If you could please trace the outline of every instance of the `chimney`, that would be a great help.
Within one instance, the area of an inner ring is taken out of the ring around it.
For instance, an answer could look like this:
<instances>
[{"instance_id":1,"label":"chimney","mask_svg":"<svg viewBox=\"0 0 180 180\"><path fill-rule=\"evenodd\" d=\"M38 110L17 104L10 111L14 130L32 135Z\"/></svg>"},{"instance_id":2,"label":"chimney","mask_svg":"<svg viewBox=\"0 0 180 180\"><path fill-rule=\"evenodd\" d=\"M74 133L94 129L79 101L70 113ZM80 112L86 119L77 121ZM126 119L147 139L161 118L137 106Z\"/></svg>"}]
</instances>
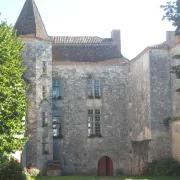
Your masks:
<instances>
[{"instance_id":1,"label":"chimney","mask_svg":"<svg viewBox=\"0 0 180 180\"><path fill-rule=\"evenodd\" d=\"M172 45L176 43L180 40L180 37L179 36L175 36L175 32L173 31L166 31L166 42L170 45Z\"/></svg>"},{"instance_id":2,"label":"chimney","mask_svg":"<svg viewBox=\"0 0 180 180\"><path fill-rule=\"evenodd\" d=\"M112 30L111 35L112 40L116 43L118 48L120 52L121 55L121 43L120 30L116 29L114 30Z\"/></svg>"}]
</instances>

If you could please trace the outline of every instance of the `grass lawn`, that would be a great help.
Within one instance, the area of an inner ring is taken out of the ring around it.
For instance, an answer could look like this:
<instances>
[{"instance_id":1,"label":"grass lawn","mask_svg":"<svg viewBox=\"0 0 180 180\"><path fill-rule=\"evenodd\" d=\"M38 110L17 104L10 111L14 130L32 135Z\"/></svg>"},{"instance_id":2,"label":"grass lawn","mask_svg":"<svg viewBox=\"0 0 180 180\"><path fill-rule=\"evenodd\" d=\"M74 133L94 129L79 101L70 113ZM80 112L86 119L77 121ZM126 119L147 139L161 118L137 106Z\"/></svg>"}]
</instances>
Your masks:
<instances>
[{"instance_id":1,"label":"grass lawn","mask_svg":"<svg viewBox=\"0 0 180 180\"><path fill-rule=\"evenodd\" d=\"M89 176L62 176L58 177L46 177L31 179L32 180L180 180L180 177L167 177L169 176L161 177L156 177L142 176L124 177L125 176L115 177L105 177Z\"/></svg>"}]
</instances>

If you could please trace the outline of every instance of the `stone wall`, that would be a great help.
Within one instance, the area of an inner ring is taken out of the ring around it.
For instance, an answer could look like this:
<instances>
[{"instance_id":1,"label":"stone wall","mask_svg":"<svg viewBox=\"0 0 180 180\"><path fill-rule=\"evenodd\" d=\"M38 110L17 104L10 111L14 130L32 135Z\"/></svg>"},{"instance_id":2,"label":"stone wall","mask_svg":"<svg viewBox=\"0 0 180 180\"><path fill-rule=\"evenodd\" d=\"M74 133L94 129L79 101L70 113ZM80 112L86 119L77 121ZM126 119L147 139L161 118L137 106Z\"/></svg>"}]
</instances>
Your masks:
<instances>
[{"instance_id":1,"label":"stone wall","mask_svg":"<svg viewBox=\"0 0 180 180\"><path fill-rule=\"evenodd\" d=\"M89 63L88 65L83 65L83 63L79 63L66 65L61 62L54 62L53 67L53 71L63 84L63 99L58 102L60 107L63 112L62 129L63 127L63 139L54 139L54 150L55 160L60 159L62 168L64 173L86 173L97 174L98 166L98 162L102 156L108 156L112 159L114 168L114 174L121 170L125 173L129 173L130 167L129 151L130 151L128 140L128 126L127 121L125 118L125 83L126 85L125 77L124 66L120 65L113 65L107 66ZM87 120L87 112L88 108L101 108L101 131L102 137L96 137L92 138L88 137ZM87 81L90 74L92 79L100 79L101 83L101 99L88 99L87 94Z\"/></svg>"},{"instance_id":2,"label":"stone wall","mask_svg":"<svg viewBox=\"0 0 180 180\"><path fill-rule=\"evenodd\" d=\"M99 62L80 62L54 61L52 65L52 47L51 43L34 39L23 38L23 42L27 43L23 53L23 57L27 68L23 78L31 85L28 91L28 104L30 104L27 114L28 133L32 135L26 146L27 156L27 164L30 162L42 170L48 160L59 160L61 164L62 173L86 173L97 174L98 168L98 162L103 156L107 156L112 159L114 175L119 171L126 173L138 174L142 172L147 163L154 159L171 155L171 138L164 120L170 117L176 117L180 115L179 105L180 97L175 90L180 87L180 80L170 73L171 66L176 65L180 62L176 59L171 59L167 50L148 49L130 62L122 62L116 60ZM101 131L102 137L88 137L88 133L87 110L97 108L101 110ZM52 103L55 109L60 111L61 119L62 134L61 138L53 138L52 125ZM87 82L89 78L92 79L99 79L101 92L100 99L89 99L87 92ZM62 85L62 99L52 99L52 78L59 79ZM42 127L42 112L46 112L47 120L47 125ZM47 61L47 73L43 75L42 71L43 61ZM46 86L46 98L42 99L42 86ZM171 54L179 54L179 48L172 48ZM43 145L46 149L46 154L42 153Z\"/></svg>"},{"instance_id":3,"label":"stone wall","mask_svg":"<svg viewBox=\"0 0 180 180\"><path fill-rule=\"evenodd\" d=\"M150 145L150 149L149 160L158 158L171 156L170 135L168 129L168 128L165 122L168 117L171 117L171 82L170 73L169 52L166 50L151 50L150 53L150 91L151 113L151 127L152 137Z\"/></svg>"},{"instance_id":4,"label":"stone wall","mask_svg":"<svg viewBox=\"0 0 180 180\"><path fill-rule=\"evenodd\" d=\"M171 88L172 104L172 115L173 119L175 117L179 117L180 115L180 96L176 91L179 87L180 89L180 79L177 78L175 74L171 73ZM180 65L180 56L179 58L180 50L179 45L174 47L173 47L170 52L171 53L171 57L173 57L169 60L171 60L171 67L175 66Z\"/></svg>"},{"instance_id":5,"label":"stone wall","mask_svg":"<svg viewBox=\"0 0 180 180\"><path fill-rule=\"evenodd\" d=\"M27 133L31 136L26 146L27 158L26 165L31 164L42 170L47 160L53 160L53 148L52 129L52 125L51 106L52 102L51 98L52 82L52 46L50 42L41 41L34 39L23 38L21 42L26 43L26 45L23 51L22 56L24 60L24 63L27 68L24 74L24 79L30 84L28 91L27 91L29 107L27 113L27 126L28 130ZM42 112L45 111L47 115L48 123L47 127L43 127L42 120ZM47 61L47 73L43 75L42 71L43 61ZM42 86L46 87L46 98L44 101L42 98ZM43 154L42 147L44 142L46 145L46 154Z\"/></svg>"},{"instance_id":6,"label":"stone wall","mask_svg":"<svg viewBox=\"0 0 180 180\"><path fill-rule=\"evenodd\" d=\"M148 161L149 141L151 139L150 118L150 83L149 78L150 80L149 73L149 50L130 62L126 66L126 74L127 72L126 79L127 77L126 84L126 116L128 124L128 128L129 140L131 143L131 174L138 174L142 173L143 169Z\"/></svg>"},{"instance_id":7,"label":"stone wall","mask_svg":"<svg viewBox=\"0 0 180 180\"><path fill-rule=\"evenodd\" d=\"M180 94L179 94L175 91L180 88L180 79L177 78L175 74L171 73L171 88L172 106L172 111L171 118L173 119L175 119L170 122L171 141L172 152L172 156L177 160L180 161L179 152L179 128L180 122L179 124L180 110ZM171 53L171 57L170 61L171 63L171 67L180 65L180 50L179 45L177 45L172 48L170 52Z\"/></svg>"},{"instance_id":8,"label":"stone wall","mask_svg":"<svg viewBox=\"0 0 180 180\"><path fill-rule=\"evenodd\" d=\"M173 120L175 121L171 121L170 124L170 128L172 141L171 144L172 150L172 154L173 158L180 162L180 120Z\"/></svg>"},{"instance_id":9,"label":"stone wall","mask_svg":"<svg viewBox=\"0 0 180 180\"><path fill-rule=\"evenodd\" d=\"M136 59L132 60L126 67L127 77L126 88L127 86L126 99L126 117L129 123L129 130L130 140L133 141L140 141L147 140L151 139L150 122L150 83L149 78L150 80L149 73L149 51L146 52Z\"/></svg>"}]
</instances>

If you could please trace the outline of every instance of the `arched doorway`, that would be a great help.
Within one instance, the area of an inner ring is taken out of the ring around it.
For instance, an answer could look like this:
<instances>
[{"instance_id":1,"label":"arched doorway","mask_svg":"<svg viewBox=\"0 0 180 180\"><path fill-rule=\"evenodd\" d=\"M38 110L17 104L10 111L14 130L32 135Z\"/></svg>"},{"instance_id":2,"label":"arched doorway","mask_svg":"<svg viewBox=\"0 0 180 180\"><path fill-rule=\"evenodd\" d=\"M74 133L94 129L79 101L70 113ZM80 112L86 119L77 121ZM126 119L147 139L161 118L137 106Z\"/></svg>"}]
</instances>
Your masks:
<instances>
[{"instance_id":1,"label":"arched doorway","mask_svg":"<svg viewBox=\"0 0 180 180\"><path fill-rule=\"evenodd\" d=\"M98 175L101 176L113 176L113 161L107 156L105 156L101 158L98 163Z\"/></svg>"}]
</instances>

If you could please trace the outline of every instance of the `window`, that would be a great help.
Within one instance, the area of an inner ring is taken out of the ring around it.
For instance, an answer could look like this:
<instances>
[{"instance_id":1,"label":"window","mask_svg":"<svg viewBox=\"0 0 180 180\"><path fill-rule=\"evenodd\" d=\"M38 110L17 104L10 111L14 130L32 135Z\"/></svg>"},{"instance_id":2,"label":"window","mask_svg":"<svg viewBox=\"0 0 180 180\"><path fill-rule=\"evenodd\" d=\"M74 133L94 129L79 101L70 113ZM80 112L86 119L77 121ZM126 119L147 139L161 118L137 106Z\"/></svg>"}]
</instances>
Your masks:
<instances>
[{"instance_id":1,"label":"window","mask_svg":"<svg viewBox=\"0 0 180 180\"><path fill-rule=\"evenodd\" d=\"M101 136L101 124L100 126L101 120L101 116L100 109L88 109L88 136Z\"/></svg>"},{"instance_id":2,"label":"window","mask_svg":"<svg viewBox=\"0 0 180 180\"><path fill-rule=\"evenodd\" d=\"M53 135L54 137L58 137L62 136L61 130L61 126L60 117L53 117Z\"/></svg>"},{"instance_id":3,"label":"window","mask_svg":"<svg viewBox=\"0 0 180 180\"><path fill-rule=\"evenodd\" d=\"M53 99L62 99L62 89L61 85L60 80L53 80L53 89L52 96L53 94Z\"/></svg>"},{"instance_id":4,"label":"window","mask_svg":"<svg viewBox=\"0 0 180 180\"><path fill-rule=\"evenodd\" d=\"M47 74L47 63L48 62L44 61L43 60L42 69L43 74Z\"/></svg>"},{"instance_id":5,"label":"window","mask_svg":"<svg viewBox=\"0 0 180 180\"><path fill-rule=\"evenodd\" d=\"M46 112L42 112L42 126L47 126L47 113Z\"/></svg>"},{"instance_id":6,"label":"window","mask_svg":"<svg viewBox=\"0 0 180 180\"><path fill-rule=\"evenodd\" d=\"M95 98L99 99L100 97L100 80L90 79L88 79L88 98Z\"/></svg>"},{"instance_id":7,"label":"window","mask_svg":"<svg viewBox=\"0 0 180 180\"><path fill-rule=\"evenodd\" d=\"M46 87L44 86L42 86L42 99L45 100L46 100Z\"/></svg>"},{"instance_id":8,"label":"window","mask_svg":"<svg viewBox=\"0 0 180 180\"><path fill-rule=\"evenodd\" d=\"M43 137L42 140L42 153L45 154L49 154L47 149L47 145L46 138Z\"/></svg>"}]
</instances>

